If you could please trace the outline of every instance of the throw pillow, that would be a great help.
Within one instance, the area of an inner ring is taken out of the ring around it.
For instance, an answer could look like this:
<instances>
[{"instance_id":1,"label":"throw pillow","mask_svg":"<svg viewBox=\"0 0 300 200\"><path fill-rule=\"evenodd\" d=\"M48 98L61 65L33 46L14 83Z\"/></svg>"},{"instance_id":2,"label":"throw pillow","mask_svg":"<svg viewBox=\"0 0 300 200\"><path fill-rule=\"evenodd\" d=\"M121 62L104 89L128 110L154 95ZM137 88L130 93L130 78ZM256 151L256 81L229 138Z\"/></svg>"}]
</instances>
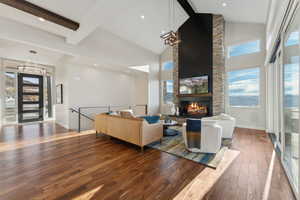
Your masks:
<instances>
[{"instance_id":1,"label":"throw pillow","mask_svg":"<svg viewBox=\"0 0 300 200\"><path fill-rule=\"evenodd\" d=\"M141 118L145 119L149 124L154 124L159 122L160 118L160 116L142 116Z\"/></svg>"}]
</instances>

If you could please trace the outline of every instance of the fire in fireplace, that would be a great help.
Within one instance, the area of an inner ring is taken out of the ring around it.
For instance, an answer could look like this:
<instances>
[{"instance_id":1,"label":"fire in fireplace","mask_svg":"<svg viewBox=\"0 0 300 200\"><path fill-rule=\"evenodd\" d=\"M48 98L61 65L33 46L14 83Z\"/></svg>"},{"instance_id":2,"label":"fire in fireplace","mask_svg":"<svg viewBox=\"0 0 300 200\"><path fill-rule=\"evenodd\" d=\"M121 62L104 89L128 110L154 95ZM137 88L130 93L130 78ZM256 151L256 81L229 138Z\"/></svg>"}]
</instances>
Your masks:
<instances>
[{"instance_id":1,"label":"fire in fireplace","mask_svg":"<svg viewBox=\"0 0 300 200\"><path fill-rule=\"evenodd\" d=\"M196 99L194 100L184 100L180 101L179 108L179 113L181 117L186 117L199 118L206 117L211 115L211 102L208 100L200 100Z\"/></svg>"},{"instance_id":2,"label":"fire in fireplace","mask_svg":"<svg viewBox=\"0 0 300 200\"><path fill-rule=\"evenodd\" d=\"M187 107L187 114L190 115L206 115L208 111L206 106L204 105L199 104L201 103L195 102L191 102Z\"/></svg>"}]
</instances>

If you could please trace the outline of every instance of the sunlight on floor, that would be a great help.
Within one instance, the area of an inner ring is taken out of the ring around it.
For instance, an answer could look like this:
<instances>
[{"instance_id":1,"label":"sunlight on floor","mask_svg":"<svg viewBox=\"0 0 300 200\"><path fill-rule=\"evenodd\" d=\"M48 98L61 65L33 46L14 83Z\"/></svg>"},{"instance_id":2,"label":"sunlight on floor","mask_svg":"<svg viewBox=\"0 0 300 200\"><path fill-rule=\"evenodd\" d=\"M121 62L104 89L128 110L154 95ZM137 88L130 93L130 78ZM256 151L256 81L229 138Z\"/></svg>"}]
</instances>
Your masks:
<instances>
[{"instance_id":1,"label":"sunlight on floor","mask_svg":"<svg viewBox=\"0 0 300 200\"><path fill-rule=\"evenodd\" d=\"M262 200L268 200L271 184L273 171L274 170L274 166L276 155L276 153L274 149L273 151L269 167L268 172L268 173L266 181Z\"/></svg>"},{"instance_id":2,"label":"sunlight on floor","mask_svg":"<svg viewBox=\"0 0 300 200\"><path fill-rule=\"evenodd\" d=\"M57 135L44 138L41 138L23 141L12 142L8 142L0 143L0 152L2 152L14 150L30 146L34 146L34 145L46 143L50 142L57 141L70 138L78 137L92 134L96 134L94 130L90 130L88 131L84 131L80 133L80 134L76 132L72 132L64 134L59 134Z\"/></svg>"},{"instance_id":3,"label":"sunlight on floor","mask_svg":"<svg viewBox=\"0 0 300 200\"><path fill-rule=\"evenodd\" d=\"M88 192L87 192L84 194L74 198L71 200L89 200L93 198L94 196L104 185L102 185L98 187Z\"/></svg>"}]
</instances>

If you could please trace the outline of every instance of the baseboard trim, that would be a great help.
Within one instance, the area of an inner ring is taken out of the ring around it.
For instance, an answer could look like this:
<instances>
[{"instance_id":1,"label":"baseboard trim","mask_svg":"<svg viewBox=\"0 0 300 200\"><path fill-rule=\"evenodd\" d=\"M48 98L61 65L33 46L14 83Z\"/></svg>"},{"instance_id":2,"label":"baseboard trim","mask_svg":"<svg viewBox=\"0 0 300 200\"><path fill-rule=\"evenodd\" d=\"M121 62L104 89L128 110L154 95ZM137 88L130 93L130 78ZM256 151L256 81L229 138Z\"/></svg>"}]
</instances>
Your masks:
<instances>
[{"instance_id":1,"label":"baseboard trim","mask_svg":"<svg viewBox=\"0 0 300 200\"><path fill-rule=\"evenodd\" d=\"M237 128L245 128L250 129L261 130L266 131L266 128L262 127L251 126L243 125L236 125Z\"/></svg>"},{"instance_id":2,"label":"baseboard trim","mask_svg":"<svg viewBox=\"0 0 300 200\"><path fill-rule=\"evenodd\" d=\"M54 121L55 123L63 127L64 128L69 130L69 125L67 124L60 123L56 121Z\"/></svg>"}]
</instances>

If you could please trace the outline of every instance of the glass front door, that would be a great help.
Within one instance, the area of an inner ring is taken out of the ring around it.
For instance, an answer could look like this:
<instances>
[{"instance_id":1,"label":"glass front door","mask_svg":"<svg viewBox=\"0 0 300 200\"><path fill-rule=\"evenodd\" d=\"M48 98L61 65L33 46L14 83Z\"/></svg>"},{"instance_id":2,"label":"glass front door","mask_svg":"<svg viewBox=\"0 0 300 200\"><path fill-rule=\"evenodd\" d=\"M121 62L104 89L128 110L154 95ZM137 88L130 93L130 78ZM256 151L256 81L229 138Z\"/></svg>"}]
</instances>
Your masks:
<instances>
[{"instance_id":1,"label":"glass front door","mask_svg":"<svg viewBox=\"0 0 300 200\"><path fill-rule=\"evenodd\" d=\"M38 121L42 121L43 119L43 76L19 73L18 76L18 114L19 118L18 119L19 123Z\"/></svg>"}]
</instances>

